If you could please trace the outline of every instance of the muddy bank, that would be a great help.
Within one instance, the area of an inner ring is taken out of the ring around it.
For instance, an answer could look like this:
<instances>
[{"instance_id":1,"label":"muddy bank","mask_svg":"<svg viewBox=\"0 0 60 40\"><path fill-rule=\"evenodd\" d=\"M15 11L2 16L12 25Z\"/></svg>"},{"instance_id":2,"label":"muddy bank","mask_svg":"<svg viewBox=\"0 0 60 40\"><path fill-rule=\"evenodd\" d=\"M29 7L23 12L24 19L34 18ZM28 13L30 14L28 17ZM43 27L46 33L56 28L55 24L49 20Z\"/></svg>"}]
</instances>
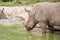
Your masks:
<instances>
[{"instance_id":1,"label":"muddy bank","mask_svg":"<svg viewBox=\"0 0 60 40\"><path fill-rule=\"evenodd\" d=\"M17 23L24 23L22 22L27 21L28 17L27 11L26 13L24 9L27 8L30 10L31 8L31 6L20 6L12 7L0 6L0 9L3 9L4 7L4 11L3 11L6 16L8 19L0 19L0 24L5 25L11 25Z\"/></svg>"}]
</instances>

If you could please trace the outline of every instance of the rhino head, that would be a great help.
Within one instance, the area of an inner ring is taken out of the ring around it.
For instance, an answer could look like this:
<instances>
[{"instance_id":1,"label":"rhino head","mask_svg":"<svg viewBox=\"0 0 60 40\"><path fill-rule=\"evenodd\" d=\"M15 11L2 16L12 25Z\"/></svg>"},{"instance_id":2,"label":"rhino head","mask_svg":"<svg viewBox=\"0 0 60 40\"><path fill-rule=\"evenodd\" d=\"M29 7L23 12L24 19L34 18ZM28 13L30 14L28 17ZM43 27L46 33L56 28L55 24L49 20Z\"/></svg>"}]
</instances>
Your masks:
<instances>
[{"instance_id":1,"label":"rhino head","mask_svg":"<svg viewBox=\"0 0 60 40\"><path fill-rule=\"evenodd\" d=\"M7 18L3 11L4 11L4 7L3 9L0 9L0 19L7 19Z\"/></svg>"},{"instance_id":2,"label":"rhino head","mask_svg":"<svg viewBox=\"0 0 60 40\"><path fill-rule=\"evenodd\" d=\"M28 14L28 20L24 23L24 27L25 26L27 31L28 31L32 30L35 26L36 25L36 21L34 17L34 13L30 10L27 10L25 7L25 10Z\"/></svg>"}]
</instances>

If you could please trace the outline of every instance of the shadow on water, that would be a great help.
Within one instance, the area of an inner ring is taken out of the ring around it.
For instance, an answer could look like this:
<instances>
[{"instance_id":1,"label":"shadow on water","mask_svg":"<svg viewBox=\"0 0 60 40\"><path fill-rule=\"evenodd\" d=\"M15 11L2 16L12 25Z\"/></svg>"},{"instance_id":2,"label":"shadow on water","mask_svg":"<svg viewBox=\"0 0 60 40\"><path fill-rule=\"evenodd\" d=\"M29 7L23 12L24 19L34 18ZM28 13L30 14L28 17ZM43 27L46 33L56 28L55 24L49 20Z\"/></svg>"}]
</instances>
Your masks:
<instances>
[{"instance_id":1,"label":"shadow on water","mask_svg":"<svg viewBox=\"0 0 60 40\"><path fill-rule=\"evenodd\" d=\"M46 37L47 40L54 40L54 34L47 34Z\"/></svg>"},{"instance_id":2,"label":"shadow on water","mask_svg":"<svg viewBox=\"0 0 60 40\"><path fill-rule=\"evenodd\" d=\"M41 39L42 40L60 40L60 34L49 34L51 33L48 34L44 35L46 34L42 34Z\"/></svg>"},{"instance_id":3,"label":"shadow on water","mask_svg":"<svg viewBox=\"0 0 60 40\"><path fill-rule=\"evenodd\" d=\"M56 40L60 40L60 34L56 34L54 35L55 39Z\"/></svg>"}]
</instances>

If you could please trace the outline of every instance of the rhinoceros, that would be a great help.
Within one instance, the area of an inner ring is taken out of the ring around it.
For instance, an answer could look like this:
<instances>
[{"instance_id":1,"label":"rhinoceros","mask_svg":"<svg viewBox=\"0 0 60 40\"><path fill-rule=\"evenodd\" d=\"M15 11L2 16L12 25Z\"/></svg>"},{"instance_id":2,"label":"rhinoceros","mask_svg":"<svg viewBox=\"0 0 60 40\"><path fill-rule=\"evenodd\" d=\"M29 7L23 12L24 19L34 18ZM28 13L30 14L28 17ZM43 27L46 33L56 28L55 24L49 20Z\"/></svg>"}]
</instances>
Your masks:
<instances>
[{"instance_id":1,"label":"rhinoceros","mask_svg":"<svg viewBox=\"0 0 60 40\"><path fill-rule=\"evenodd\" d=\"M52 3L46 2L42 2L44 3L40 3L33 5L32 10L27 10L25 7L25 11L28 12L28 20L24 23L24 27L25 26L27 31L29 31L33 29L36 25L37 24L39 24L42 30L42 33L46 33L46 28L48 24L49 30L50 28L51 33L54 32L53 28L54 30L54 26L55 26L59 27L60 25L60 2Z\"/></svg>"},{"instance_id":2,"label":"rhinoceros","mask_svg":"<svg viewBox=\"0 0 60 40\"><path fill-rule=\"evenodd\" d=\"M7 18L3 11L4 11L4 7L3 9L0 9L0 19L7 19Z\"/></svg>"}]
</instances>

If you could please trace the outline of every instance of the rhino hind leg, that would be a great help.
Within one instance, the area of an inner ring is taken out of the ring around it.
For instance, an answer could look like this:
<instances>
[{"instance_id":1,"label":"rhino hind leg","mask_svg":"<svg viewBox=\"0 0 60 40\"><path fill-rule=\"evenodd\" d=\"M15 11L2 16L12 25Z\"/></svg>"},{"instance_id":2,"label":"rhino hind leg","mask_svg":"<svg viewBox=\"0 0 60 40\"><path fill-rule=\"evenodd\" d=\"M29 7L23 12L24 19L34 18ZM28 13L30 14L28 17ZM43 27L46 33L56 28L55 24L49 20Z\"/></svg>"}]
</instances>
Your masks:
<instances>
[{"instance_id":1,"label":"rhino hind leg","mask_svg":"<svg viewBox=\"0 0 60 40\"><path fill-rule=\"evenodd\" d=\"M54 27L50 25L48 25L50 32L50 33L54 33Z\"/></svg>"}]
</instances>

